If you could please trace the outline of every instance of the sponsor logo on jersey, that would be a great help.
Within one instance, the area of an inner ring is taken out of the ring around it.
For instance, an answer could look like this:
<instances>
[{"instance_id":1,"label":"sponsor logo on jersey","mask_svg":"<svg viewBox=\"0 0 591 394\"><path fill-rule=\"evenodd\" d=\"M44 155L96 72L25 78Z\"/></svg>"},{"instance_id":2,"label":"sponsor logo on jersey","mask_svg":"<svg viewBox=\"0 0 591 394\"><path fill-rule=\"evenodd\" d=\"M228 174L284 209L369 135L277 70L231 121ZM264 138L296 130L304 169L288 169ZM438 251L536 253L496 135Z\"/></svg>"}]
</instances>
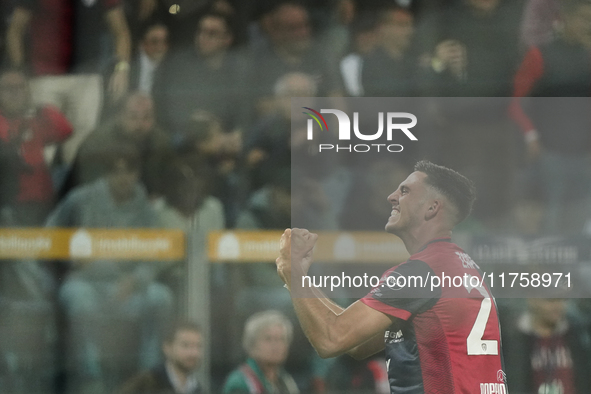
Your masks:
<instances>
[{"instance_id":1,"label":"sponsor logo on jersey","mask_svg":"<svg viewBox=\"0 0 591 394\"><path fill-rule=\"evenodd\" d=\"M403 330L394 331L386 330L385 333L384 339L385 343L389 344L394 343L398 343L404 341L404 337L402 331Z\"/></svg>"},{"instance_id":2,"label":"sponsor logo on jersey","mask_svg":"<svg viewBox=\"0 0 591 394\"><path fill-rule=\"evenodd\" d=\"M506 394L507 392L506 387L504 383L498 383L494 382L496 383L480 383L480 394Z\"/></svg>"},{"instance_id":3,"label":"sponsor logo on jersey","mask_svg":"<svg viewBox=\"0 0 591 394\"><path fill-rule=\"evenodd\" d=\"M468 254L461 252L455 252L455 253L459 258L461 261L462 265L464 268L475 269L479 269L479 267L472 259Z\"/></svg>"}]
</instances>

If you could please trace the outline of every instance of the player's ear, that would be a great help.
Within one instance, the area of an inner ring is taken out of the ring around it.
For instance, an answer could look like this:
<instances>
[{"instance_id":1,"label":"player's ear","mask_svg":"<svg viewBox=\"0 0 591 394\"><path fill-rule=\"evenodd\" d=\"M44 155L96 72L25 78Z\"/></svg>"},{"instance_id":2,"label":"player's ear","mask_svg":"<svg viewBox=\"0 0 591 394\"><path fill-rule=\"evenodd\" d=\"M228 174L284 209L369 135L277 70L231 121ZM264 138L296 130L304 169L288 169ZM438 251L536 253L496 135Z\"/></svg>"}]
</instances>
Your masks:
<instances>
[{"instance_id":1,"label":"player's ear","mask_svg":"<svg viewBox=\"0 0 591 394\"><path fill-rule=\"evenodd\" d=\"M442 207L442 201L439 199L433 199L429 204L426 212L425 213L425 220L430 220L432 219L438 214Z\"/></svg>"}]
</instances>

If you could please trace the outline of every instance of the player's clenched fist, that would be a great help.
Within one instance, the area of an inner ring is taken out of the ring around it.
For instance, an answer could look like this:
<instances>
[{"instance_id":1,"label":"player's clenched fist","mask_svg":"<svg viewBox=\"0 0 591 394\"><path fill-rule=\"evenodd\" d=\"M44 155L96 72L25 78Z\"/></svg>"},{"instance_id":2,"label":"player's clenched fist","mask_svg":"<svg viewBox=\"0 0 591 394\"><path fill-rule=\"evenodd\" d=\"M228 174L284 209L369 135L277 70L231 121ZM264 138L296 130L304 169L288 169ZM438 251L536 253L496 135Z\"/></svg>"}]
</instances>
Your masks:
<instances>
[{"instance_id":1,"label":"player's clenched fist","mask_svg":"<svg viewBox=\"0 0 591 394\"><path fill-rule=\"evenodd\" d=\"M305 229L295 228L291 230L290 244L291 242L291 253L292 259L297 259L298 261L305 258L310 255L314 247L318 237L318 234L312 233Z\"/></svg>"},{"instance_id":2,"label":"player's clenched fist","mask_svg":"<svg viewBox=\"0 0 591 394\"><path fill-rule=\"evenodd\" d=\"M292 263L293 262L296 274L301 275L306 274L311 263L312 259L312 252L316 242L318 235L310 232L308 230L295 228L293 229L286 229L280 240L280 256L276 260L277 270L279 275L289 288L291 283Z\"/></svg>"},{"instance_id":3,"label":"player's clenched fist","mask_svg":"<svg viewBox=\"0 0 591 394\"><path fill-rule=\"evenodd\" d=\"M286 229L282 235L280 241L280 257L285 260L290 261L291 259L291 229Z\"/></svg>"},{"instance_id":4,"label":"player's clenched fist","mask_svg":"<svg viewBox=\"0 0 591 394\"><path fill-rule=\"evenodd\" d=\"M290 283L291 285L291 229L286 229L282 235L280 241L280 256L276 260L277 271L279 276L287 286L289 288L291 288Z\"/></svg>"}]
</instances>

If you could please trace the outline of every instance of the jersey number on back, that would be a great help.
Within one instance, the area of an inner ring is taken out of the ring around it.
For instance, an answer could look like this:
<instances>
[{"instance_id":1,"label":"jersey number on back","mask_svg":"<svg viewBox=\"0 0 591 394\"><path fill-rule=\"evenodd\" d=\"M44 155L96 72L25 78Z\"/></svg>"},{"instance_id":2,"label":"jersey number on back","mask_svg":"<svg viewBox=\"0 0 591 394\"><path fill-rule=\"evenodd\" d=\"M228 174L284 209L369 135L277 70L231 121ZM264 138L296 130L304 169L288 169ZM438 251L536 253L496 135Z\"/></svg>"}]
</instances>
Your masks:
<instances>
[{"instance_id":1,"label":"jersey number on back","mask_svg":"<svg viewBox=\"0 0 591 394\"><path fill-rule=\"evenodd\" d=\"M472 289L477 289L484 298L482 299L479 311L473 326L467 338L467 355L498 355L498 340L483 340L482 337L483 337L492 307L492 302L491 298L487 292L482 286L474 287L467 286L466 290L470 293Z\"/></svg>"}]
</instances>

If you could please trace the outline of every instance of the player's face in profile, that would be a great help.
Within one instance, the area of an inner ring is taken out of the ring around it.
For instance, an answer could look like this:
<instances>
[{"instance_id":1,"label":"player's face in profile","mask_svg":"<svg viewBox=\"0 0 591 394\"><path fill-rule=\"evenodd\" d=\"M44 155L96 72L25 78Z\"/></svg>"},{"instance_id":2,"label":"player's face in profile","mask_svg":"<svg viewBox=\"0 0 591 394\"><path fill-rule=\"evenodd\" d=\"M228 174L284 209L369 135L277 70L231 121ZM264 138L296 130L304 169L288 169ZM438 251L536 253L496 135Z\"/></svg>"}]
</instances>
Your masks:
<instances>
[{"instance_id":1,"label":"player's face in profile","mask_svg":"<svg viewBox=\"0 0 591 394\"><path fill-rule=\"evenodd\" d=\"M201 334L198 332L190 330L181 330L176 334L172 343L164 345L164 352L168 361L174 364L178 368L188 373L189 373L195 370L200 366L202 355L202 341Z\"/></svg>"},{"instance_id":2,"label":"player's face in profile","mask_svg":"<svg viewBox=\"0 0 591 394\"><path fill-rule=\"evenodd\" d=\"M423 207L427 201L428 191L424 181L427 175L421 172L412 172L399 186L397 190L388 196L388 200L392 206L391 214L385 227L386 231L396 235L400 235L407 231L409 231L422 222L423 212Z\"/></svg>"},{"instance_id":3,"label":"player's face in profile","mask_svg":"<svg viewBox=\"0 0 591 394\"><path fill-rule=\"evenodd\" d=\"M250 354L259 364L270 365L282 365L285 361L288 355L289 343L287 336L286 328L282 324L278 324L266 328L261 331L257 340Z\"/></svg>"}]
</instances>

